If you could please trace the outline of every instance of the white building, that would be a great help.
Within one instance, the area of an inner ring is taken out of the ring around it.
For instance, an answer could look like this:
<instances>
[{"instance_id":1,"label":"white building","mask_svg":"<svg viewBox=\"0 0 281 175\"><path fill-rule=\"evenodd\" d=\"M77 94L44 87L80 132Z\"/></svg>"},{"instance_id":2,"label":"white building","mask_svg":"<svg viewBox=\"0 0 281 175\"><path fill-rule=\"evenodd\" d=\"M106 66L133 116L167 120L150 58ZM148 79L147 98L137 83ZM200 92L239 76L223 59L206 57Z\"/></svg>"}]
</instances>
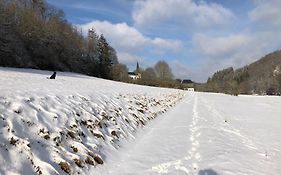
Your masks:
<instances>
[{"instance_id":1,"label":"white building","mask_svg":"<svg viewBox=\"0 0 281 175\"><path fill-rule=\"evenodd\" d=\"M128 72L128 76L132 79L134 80L141 79L141 74L139 73L135 74L137 73L132 72Z\"/></svg>"},{"instance_id":2,"label":"white building","mask_svg":"<svg viewBox=\"0 0 281 175\"><path fill-rule=\"evenodd\" d=\"M188 88L185 90L192 92L196 91L195 90L194 88Z\"/></svg>"}]
</instances>

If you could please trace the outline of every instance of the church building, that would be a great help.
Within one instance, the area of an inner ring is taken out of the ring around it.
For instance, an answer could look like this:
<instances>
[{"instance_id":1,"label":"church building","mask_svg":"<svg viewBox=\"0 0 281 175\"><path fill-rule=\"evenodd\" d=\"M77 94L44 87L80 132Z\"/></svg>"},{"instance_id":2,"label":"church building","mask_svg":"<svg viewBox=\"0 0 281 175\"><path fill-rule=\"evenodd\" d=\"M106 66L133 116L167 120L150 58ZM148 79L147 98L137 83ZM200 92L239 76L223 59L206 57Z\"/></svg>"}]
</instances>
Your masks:
<instances>
[{"instance_id":1,"label":"church building","mask_svg":"<svg viewBox=\"0 0 281 175\"><path fill-rule=\"evenodd\" d=\"M136 70L132 72L128 72L129 77L134 80L142 79L141 78L141 74L140 69L138 61L137 63Z\"/></svg>"}]
</instances>

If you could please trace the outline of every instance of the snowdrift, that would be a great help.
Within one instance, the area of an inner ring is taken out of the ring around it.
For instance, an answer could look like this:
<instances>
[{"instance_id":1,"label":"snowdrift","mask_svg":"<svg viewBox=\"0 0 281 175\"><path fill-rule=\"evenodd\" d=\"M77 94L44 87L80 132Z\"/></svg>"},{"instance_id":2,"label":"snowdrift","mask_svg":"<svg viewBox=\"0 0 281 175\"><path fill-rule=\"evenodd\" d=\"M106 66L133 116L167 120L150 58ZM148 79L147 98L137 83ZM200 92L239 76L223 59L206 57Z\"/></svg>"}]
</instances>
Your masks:
<instances>
[{"instance_id":1,"label":"snowdrift","mask_svg":"<svg viewBox=\"0 0 281 175\"><path fill-rule=\"evenodd\" d=\"M64 73L58 72L55 80L46 79L53 73L48 71L43 71L23 69L16 69L0 68L0 174L6 175L13 174L90 174L94 173L95 166L98 166L106 161L106 149L119 149L119 141L134 137L134 133L140 128L144 126L151 120L165 112L176 104L184 96L184 92L179 90L171 89L147 87L116 82L70 73Z\"/></svg>"}]
</instances>

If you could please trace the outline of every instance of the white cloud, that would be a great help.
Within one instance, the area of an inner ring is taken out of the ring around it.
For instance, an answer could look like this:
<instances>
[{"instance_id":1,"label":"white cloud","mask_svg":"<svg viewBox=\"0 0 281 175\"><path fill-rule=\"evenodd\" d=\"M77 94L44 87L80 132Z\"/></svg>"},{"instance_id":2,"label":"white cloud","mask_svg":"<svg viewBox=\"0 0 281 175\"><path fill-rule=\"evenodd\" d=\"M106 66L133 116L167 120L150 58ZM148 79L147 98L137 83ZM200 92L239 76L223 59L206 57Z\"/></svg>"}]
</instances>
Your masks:
<instances>
[{"instance_id":1,"label":"white cloud","mask_svg":"<svg viewBox=\"0 0 281 175\"><path fill-rule=\"evenodd\" d=\"M268 42L263 37L259 37L258 34L243 34L231 35L223 37L211 37L203 34L199 34L193 37L193 46L198 56L201 60L202 64L201 70L204 74L208 73L210 77L216 71L230 66L236 68L244 66L264 56L268 48Z\"/></svg>"},{"instance_id":2,"label":"white cloud","mask_svg":"<svg viewBox=\"0 0 281 175\"><path fill-rule=\"evenodd\" d=\"M128 65L133 65L137 63L139 61L143 59L133 54L128 53L124 53L120 52L121 53L117 53L120 64L121 63Z\"/></svg>"},{"instance_id":3,"label":"white cloud","mask_svg":"<svg viewBox=\"0 0 281 175\"><path fill-rule=\"evenodd\" d=\"M214 58L223 58L234 54L239 52L249 45L253 44L253 39L250 37L246 35L232 35L225 37L212 37L202 34L198 34L193 37L193 44L196 50L200 53L205 55L206 56Z\"/></svg>"},{"instance_id":4,"label":"white cloud","mask_svg":"<svg viewBox=\"0 0 281 175\"><path fill-rule=\"evenodd\" d=\"M176 40L172 40L160 38L151 38L147 37L142 34L136 29L133 27L128 26L126 23L121 23L113 24L107 21L92 21L92 22L84 24L79 26L83 28L85 35L89 29L93 27L95 28L98 34L104 34L105 36L110 42L115 49L120 52L131 53L143 52L145 48L149 47L153 47L150 49L153 50L160 52L174 52L178 51L181 47L182 43L180 41Z\"/></svg>"},{"instance_id":5,"label":"white cloud","mask_svg":"<svg viewBox=\"0 0 281 175\"><path fill-rule=\"evenodd\" d=\"M199 73L198 75L198 73L195 69L190 67L190 66L184 64L178 60L174 60L170 62L169 63L169 64L171 67L173 73L176 78L185 79L200 80L202 80L202 76L201 78Z\"/></svg>"},{"instance_id":6,"label":"white cloud","mask_svg":"<svg viewBox=\"0 0 281 175\"><path fill-rule=\"evenodd\" d=\"M254 0L255 6L248 14L249 25L244 30L237 34L227 31L228 35L214 37L207 34L198 34L194 35L192 40L194 52L196 52L202 63L202 67L201 68L205 75L209 73L210 77L215 71L231 66L235 67L235 68L244 66L255 61L265 55L281 48L281 9L280 11L281 4L281 0L270 0L266 1L260 0Z\"/></svg>"},{"instance_id":7,"label":"white cloud","mask_svg":"<svg viewBox=\"0 0 281 175\"><path fill-rule=\"evenodd\" d=\"M217 27L226 25L229 21L229 20L234 18L234 14L229 10L218 4L214 3L207 3L203 1L195 2L191 0L145 0L143 1L136 1L134 6L133 17L136 26L141 27L149 27L152 25L156 26L162 23L175 23L179 25L184 28L196 28L194 29L204 28Z\"/></svg>"},{"instance_id":8,"label":"white cloud","mask_svg":"<svg viewBox=\"0 0 281 175\"><path fill-rule=\"evenodd\" d=\"M136 68L136 63L138 62L141 68L145 69L145 68L149 67L153 67L154 63L155 65L155 60L147 60L144 58L132 53L117 53L118 57L120 63L126 64L128 66L129 70L134 71Z\"/></svg>"},{"instance_id":9,"label":"white cloud","mask_svg":"<svg viewBox=\"0 0 281 175\"><path fill-rule=\"evenodd\" d=\"M256 7L251 11L249 12L249 16L252 21L266 28L268 28L280 30L281 24L281 1L279 0L270 0L264 1L260 0L256 0L255 3L256 3Z\"/></svg>"},{"instance_id":10,"label":"white cloud","mask_svg":"<svg viewBox=\"0 0 281 175\"><path fill-rule=\"evenodd\" d=\"M92 22L82 25L81 26L85 34L87 33L88 29L92 28L93 27L95 28L98 34L103 34L110 41L114 48L118 51L125 52L123 51L130 52L134 52L144 47L148 40L148 39L143 36L140 32L124 23L113 24L107 21L92 21Z\"/></svg>"},{"instance_id":11,"label":"white cloud","mask_svg":"<svg viewBox=\"0 0 281 175\"><path fill-rule=\"evenodd\" d=\"M182 42L178 40L167 40L160 38L154 38L156 39L152 39L151 42L153 45L157 46L157 47L160 51L163 50L161 51L165 50L163 51L167 50L170 50L175 52L180 51L181 48L182 50Z\"/></svg>"}]
</instances>

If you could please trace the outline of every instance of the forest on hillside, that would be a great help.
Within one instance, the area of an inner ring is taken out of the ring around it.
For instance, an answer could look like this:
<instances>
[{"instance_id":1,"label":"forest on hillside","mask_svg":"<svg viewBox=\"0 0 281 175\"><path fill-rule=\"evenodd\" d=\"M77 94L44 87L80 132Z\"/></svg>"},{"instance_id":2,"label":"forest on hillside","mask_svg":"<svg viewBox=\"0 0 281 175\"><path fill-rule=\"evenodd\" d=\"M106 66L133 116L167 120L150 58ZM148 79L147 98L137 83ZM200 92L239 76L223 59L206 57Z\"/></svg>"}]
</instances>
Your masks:
<instances>
[{"instance_id":1,"label":"forest on hillside","mask_svg":"<svg viewBox=\"0 0 281 175\"><path fill-rule=\"evenodd\" d=\"M218 71L211 77L209 78L207 82L203 87L201 85L201 91L217 92L231 94L235 95L242 94L258 94L277 95L281 95L281 51L276 51L265 56L259 60L251 64L235 70L231 67Z\"/></svg>"},{"instance_id":2,"label":"forest on hillside","mask_svg":"<svg viewBox=\"0 0 281 175\"><path fill-rule=\"evenodd\" d=\"M29 68L50 70L67 71L71 71L104 78L112 79L111 71L114 65L118 64L118 60L116 52L108 43L105 37L97 35L94 30L89 32L92 36L83 37L82 32L76 27L67 21L63 11L49 4L43 0L0 0L0 66L9 67Z\"/></svg>"}]
</instances>

